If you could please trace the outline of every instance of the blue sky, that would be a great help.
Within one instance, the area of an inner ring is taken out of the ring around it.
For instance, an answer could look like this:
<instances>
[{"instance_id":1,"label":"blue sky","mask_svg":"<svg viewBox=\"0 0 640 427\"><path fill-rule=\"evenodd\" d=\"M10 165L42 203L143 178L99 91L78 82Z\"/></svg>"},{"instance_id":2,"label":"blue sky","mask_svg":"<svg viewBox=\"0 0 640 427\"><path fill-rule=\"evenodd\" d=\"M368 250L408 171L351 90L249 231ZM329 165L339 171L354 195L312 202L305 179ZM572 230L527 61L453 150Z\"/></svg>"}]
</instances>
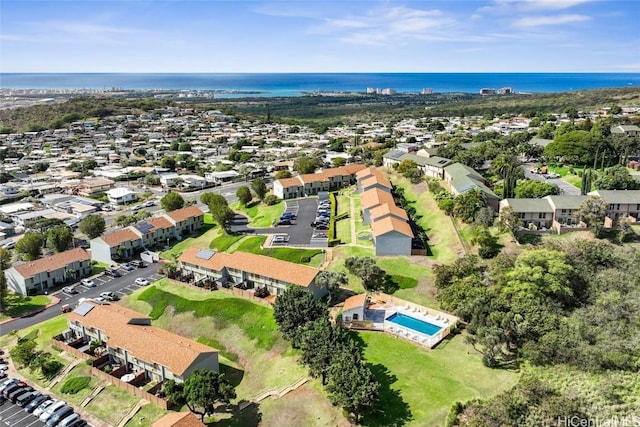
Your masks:
<instances>
[{"instance_id":1,"label":"blue sky","mask_svg":"<svg viewBox=\"0 0 640 427\"><path fill-rule=\"evenodd\" d=\"M640 32L637 26L640 9L640 0L587 0L359 1L315 1L175 0L65 1L1 0L0 5L0 72L419 72L640 72Z\"/></svg>"}]
</instances>

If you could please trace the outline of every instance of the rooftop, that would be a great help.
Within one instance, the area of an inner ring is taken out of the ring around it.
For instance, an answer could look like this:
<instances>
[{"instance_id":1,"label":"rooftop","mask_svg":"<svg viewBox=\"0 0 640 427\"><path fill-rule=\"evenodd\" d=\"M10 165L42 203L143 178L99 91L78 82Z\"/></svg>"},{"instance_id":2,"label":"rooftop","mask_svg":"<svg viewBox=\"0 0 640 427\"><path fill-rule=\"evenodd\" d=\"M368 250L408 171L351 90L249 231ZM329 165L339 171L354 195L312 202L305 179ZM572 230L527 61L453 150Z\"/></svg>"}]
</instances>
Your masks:
<instances>
[{"instance_id":1,"label":"rooftop","mask_svg":"<svg viewBox=\"0 0 640 427\"><path fill-rule=\"evenodd\" d=\"M170 218L177 222L181 222L193 217L203 216L204 212L199 208L195 205L191 205L186 207L172 211L166 213Z\"/></svg>"},{"instance_id":2,"label":"rooftop","mask_svg":"<svg viewBox=\"0 0 640 427\"><path fill-rule=\"evenodd\" d=\"M33 277L39 273L54 271L60 269L61 269L74 262L88 261L90 259L90 255L84 249L78 248L73 249L58 253L54 255L21 264L14 265L15 270L25 278Z\"/></svg>"}]
</instances>

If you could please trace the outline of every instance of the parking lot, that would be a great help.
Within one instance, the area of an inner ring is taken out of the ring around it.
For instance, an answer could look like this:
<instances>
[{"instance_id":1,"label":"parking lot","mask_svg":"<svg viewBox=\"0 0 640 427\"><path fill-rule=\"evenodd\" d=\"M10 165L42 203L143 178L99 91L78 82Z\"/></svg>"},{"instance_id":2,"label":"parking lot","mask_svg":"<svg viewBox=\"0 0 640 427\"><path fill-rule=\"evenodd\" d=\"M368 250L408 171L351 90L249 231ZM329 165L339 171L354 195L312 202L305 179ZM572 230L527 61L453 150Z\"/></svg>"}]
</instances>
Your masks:
<instances>
[{"instance_id":1,"label":"parking lot","mask_svg":"<svg viewBox=\"0 0 640 427\"><path fill-rule=\"evenodd\" d=\"M45 426L47 423L42 422L30 413L25 412L23 408L16 405L4 399L0 404L0 422L8 426L31 427L36 427Z\"/></svg>"},{"instance_id":2,"label":"parking lot","mask_svg":"<svg viewBox=\"0 0 640 427\"><path fill-rule=\"evenodd\" d=\"M310 224L315 220L318 203L316 198L307 198L289 201L285 201L285 208L283 213L287 212L295 214L296 218L291 225L279 226L276 231L278 236L287 236L287 241L277 242L272 241L272 245L284 245L307 246L309 245L313 233L313 229Z\"/></svg>"}]
</instances>

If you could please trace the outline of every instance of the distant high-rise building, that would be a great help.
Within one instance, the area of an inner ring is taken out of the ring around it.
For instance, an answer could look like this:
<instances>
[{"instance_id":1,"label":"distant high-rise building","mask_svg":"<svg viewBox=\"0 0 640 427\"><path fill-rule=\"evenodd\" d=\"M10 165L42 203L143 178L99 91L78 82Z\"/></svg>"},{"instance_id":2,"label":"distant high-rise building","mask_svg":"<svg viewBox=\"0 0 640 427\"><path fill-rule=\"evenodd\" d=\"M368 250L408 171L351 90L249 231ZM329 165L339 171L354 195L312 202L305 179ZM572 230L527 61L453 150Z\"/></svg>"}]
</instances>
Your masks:
<instances>
[{"instance_id":1,"label":"distant high-rise building","mask_svg":"<svg viewBox=\"0 0 640 427\"><path fill-rule=\"evenodd\" d=\"M497 93L501 95L513 94L516 92L510 87L503 87L498 90Z\"/></svg>"},{"instance_id":2,"label":"distant high-rise building","mask_svg":"<svg viewBox=\"0 0 640 427\"><path fill-rule=\"evenodd\" d=\"M493 95L496 93L495 89L491 88L483 88L481 89L480 90L480 94L484 96L485 95Z\"/></svg>"},{"instance_id":3,"label":"distant high-rise building","mask_svg":"<svg viewBox=\"0 0 640 427\"><path fill-rule=\"evenodd\" d=\"M433 94L433 89L431 88L424 88L421 90L421 94L424 95Z\"/></svg>"}]
</instances>

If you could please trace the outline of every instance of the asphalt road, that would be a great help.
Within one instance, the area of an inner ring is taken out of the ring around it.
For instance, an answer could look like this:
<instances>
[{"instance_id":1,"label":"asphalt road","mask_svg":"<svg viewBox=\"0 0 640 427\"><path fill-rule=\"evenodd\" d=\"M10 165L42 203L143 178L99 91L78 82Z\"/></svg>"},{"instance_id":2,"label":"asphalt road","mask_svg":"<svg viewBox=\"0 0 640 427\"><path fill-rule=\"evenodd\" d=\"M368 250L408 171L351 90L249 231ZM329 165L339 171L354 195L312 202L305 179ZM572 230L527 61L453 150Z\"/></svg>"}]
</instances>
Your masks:
<instances>
[{"instance_id":1,"label":"asphalt road","mask_svg":"<svg viewBox=\"0 0 640 427\"><path fill-rule=\"evenodd\" d=\"M580 189L573 185L565 181L560 178L551 179L545 178L545 176L541 174L533 174L530 170L536 166L532 163L528 163L523 165L525 177L528 179L531 179L546 182L557 185L559 187L561 195L580 195Z\"/></svg>"},{"instance_id":2,"label":"asphalt road","mask_svg":"<svg viewBox=\"0 0 640 427\"><path fill-rule=\"evenodd\" d=\"M115 278L103 275L97 276L94 280L96 287L88 288L78 283L76 287L79 293L71 295L65 293L61 290L52 294L61 299L59 304L53 306L39 313L26 317L14 319L11 321L0 325L0 336L6 335L13 330L20 330L50 319L61 314L61 308L63 304L68 304L74 307L78 302L80 298L94 298L99 296L101 292L114 292L120 297L130 293L140 288L140 286L134 283L135 279L140 278L146 278L151 282L163 277L156 273L161 264L156 263L149 265L145 268L136 269L129 272L122 269L117 269L123 276Z\"/></svg>"}]
</instances>

